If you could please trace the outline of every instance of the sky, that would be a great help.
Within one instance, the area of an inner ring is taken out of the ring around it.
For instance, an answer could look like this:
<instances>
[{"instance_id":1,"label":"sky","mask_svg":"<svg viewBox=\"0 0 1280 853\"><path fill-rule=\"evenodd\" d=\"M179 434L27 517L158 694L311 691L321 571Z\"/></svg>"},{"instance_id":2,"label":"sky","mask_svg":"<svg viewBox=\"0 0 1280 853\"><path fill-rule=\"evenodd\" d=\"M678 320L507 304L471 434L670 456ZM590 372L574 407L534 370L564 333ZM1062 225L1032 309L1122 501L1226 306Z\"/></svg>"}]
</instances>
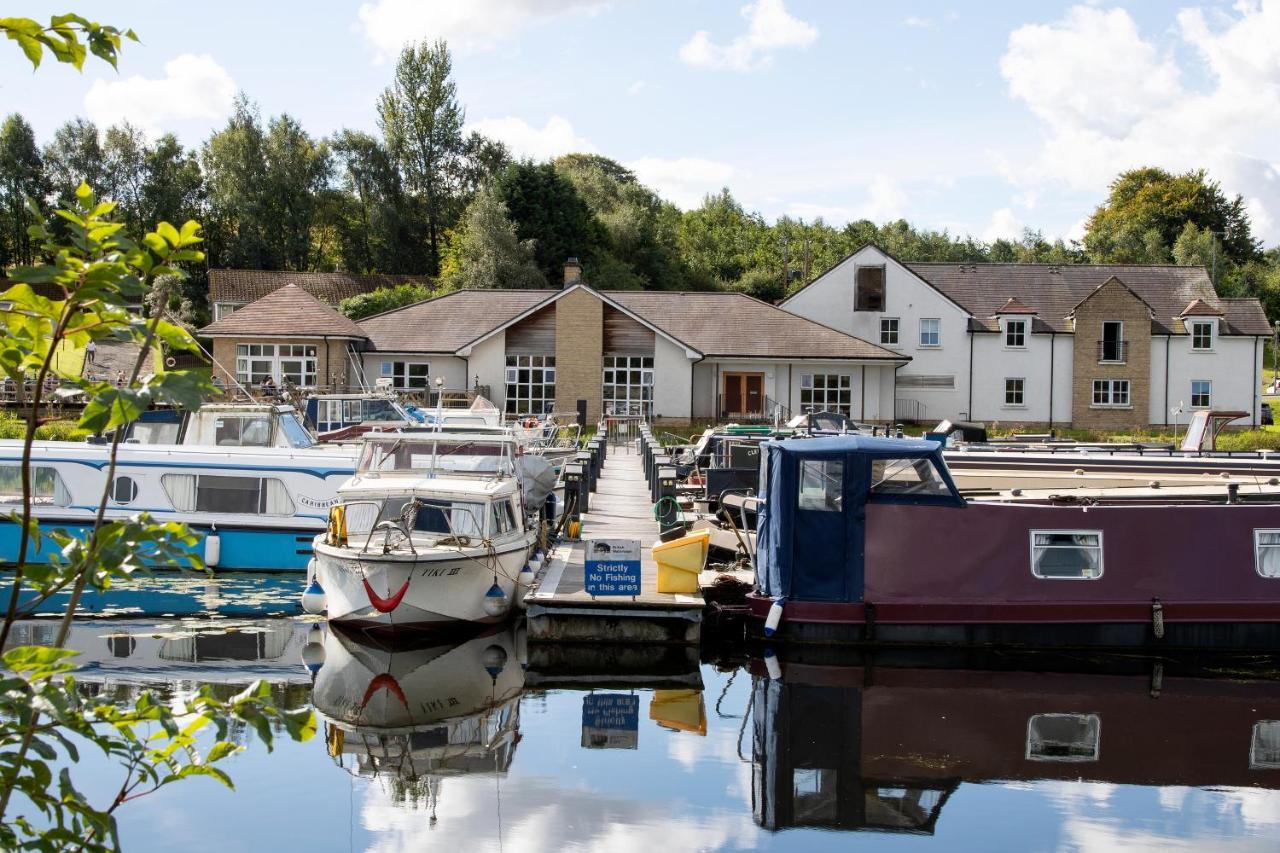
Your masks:
<instances>
[{"instance_id":1,"label":"sky","mask_svg":"<svg viewBox=\"0 0 1280 853\"><path fill-rule=\"evenodd\" d=\"M1050 237L1076 238L1118 171L1141 165L1207 169L1228 193L1244 196L1257 234L1268 245L1280 244L1280 0L1237 2L974 2L790 0L335 0L164 4L150 0L67 0L57 6L137 31L143 44L125 46L118 72L92 61L82 75L50 61L35 76L13 44L0 52L0 113L22 112L43 141L75 114L106 125L125 119L153 134L170 131L195 146L226 121L236 92L244 91L267 117L287 111L318 137L344 127L376 131L375 100L391 78L397 51L409 40L446 38L454 53L454 73L470 126L506 142L516 154L542 159L573 151L594 151L629 165L645 183L685 209L726 185L749 210L833 222L906 218L916 225L989 240L1035 228ZM47 18L48 2L10 0L5 13Z\"/></svg>"}]
</instances>

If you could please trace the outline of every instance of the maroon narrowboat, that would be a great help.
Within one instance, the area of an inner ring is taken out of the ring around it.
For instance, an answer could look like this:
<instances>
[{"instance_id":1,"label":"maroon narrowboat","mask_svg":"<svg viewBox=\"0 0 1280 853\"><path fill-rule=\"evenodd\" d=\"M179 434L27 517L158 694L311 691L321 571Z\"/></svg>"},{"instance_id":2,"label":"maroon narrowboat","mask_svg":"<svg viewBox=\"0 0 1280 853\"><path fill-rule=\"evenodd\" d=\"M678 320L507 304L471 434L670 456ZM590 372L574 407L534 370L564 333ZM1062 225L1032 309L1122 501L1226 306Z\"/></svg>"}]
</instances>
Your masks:
<instances>
[{"instance_id":1,"label":"maroon narrowboat","mask_svg":"<svg viewBox=\"0 0 1280 853\"><path fill-rule=\"evenodd\" d=\"M937 442L848 435L762 444L760 517L755 590L747 598L755 629L798 641L981 644L1061 644L1211 648L1280 648L1280 489L1267 484L1076 491L1063 495L1024 492L965 499L955 487Z\"/></svg>"}]
</instances>

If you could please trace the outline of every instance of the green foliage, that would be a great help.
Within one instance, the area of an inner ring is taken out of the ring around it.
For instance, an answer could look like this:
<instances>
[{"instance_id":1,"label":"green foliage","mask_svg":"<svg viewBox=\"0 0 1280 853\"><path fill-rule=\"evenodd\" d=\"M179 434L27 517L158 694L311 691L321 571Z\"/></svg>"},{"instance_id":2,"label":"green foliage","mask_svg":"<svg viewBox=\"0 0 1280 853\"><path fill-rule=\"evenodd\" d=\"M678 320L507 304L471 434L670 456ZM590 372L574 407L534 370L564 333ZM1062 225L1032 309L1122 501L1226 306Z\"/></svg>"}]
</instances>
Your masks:
<instances>
[{"instance_id":1,"label":"green foliage","mask_svg":"<svg viewBox=\"0 0 1280 853\"><path fill-rule=\"evenodd\" d=\"M88 52L114 67L124 38L137 42L138 38L132 29L123 30L93 22L74 14L53 15L47 26L28 18L12 17L0 18L0 32L18 44L34 68L38 68L43 58L44 49L48 49L58 62L70 64L81 71Z\"/></svg>"},{"instance_id":2,"label":"green foliage","mask_svg":"<svg viewBox=\"0 0 1280 853\"><path fill-rule=\"evenodd\" d=\"M369 293L359 295L342 300L339 305L339 312L353 320L357 320L420 302L440 293L434 293L427 285L411 282L407 282L388 288L379 288Z\"/></svg>"},{"instance_id":3,"label":"green foliage","mask_svg":"<svg viewBox=\"0 0 1280 853\"><path fill-rule=\"evenodd\" d=\"M444 279L451 288L533 288L546 287L547 281L534 261L534 241L519 241L514 226L508 217L506 206L491 189L483 188L475 196L463 215L459 230L451 236L448 268Z\"/></svg>"},{"instance_id":4,"label":"green foliage","mask_svg":"<svg viewBox=\"0 0 1280 853\"><path fill-rule=\"evenodd\" d=\"M588 263L604 245L607 238L602 227L578 193L572 182L560 174L552 164L524 161L509 165L496 179L494 188L497 198L505 205L520 241L533 241L534 260L547 281L561 281L565 260L573 255Z\"/></svg>"},{"instance_id":5,"label":"green foliage","mask_svg":"<svg viewBox=\"0 0 1280 853\"><path fill-rule=\"evenodd\" d=\"M34 248L26 229L28 223L27 198L43 198L47 193L47 180L41 155L31 126L18 113L8 117L0 128L0 269L17 264L31 264L34 258Z\"/></svg>"},{"instance_id":6,"label":"green foliage","mask_svg":"<svg viewBox=\"0 0 1280 853\"><path fill-rule=\"evenodd\" d=\"M1227 431L1219 434L1216 441L1217 449L1227 451L1280 450L1280 432L1260 429L1259 430Z\"/></svg>"}]
</instances>

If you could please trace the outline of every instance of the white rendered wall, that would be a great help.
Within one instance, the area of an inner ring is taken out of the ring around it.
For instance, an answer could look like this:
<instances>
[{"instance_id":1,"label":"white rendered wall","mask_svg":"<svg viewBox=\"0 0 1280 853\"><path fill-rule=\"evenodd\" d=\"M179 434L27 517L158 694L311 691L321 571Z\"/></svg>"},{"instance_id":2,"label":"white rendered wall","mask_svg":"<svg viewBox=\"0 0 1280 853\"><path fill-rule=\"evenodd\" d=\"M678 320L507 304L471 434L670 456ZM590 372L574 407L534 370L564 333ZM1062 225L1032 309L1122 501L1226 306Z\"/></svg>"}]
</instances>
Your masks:
<instances>
[{"instance_id":1,"label":"white rendered wall","mask_svg":"<svg viewBox=\"0 0 1280 853\"><path fill-rule=\"evenodd\" d=\"M468 361L468 376L466 388L477 382L481 385L488 385L493 398L491 401L501 410L505 410L506 358L505 331L500 331L472 348Z\"/></svg>"},{"instance_id":2,"label":"white rendered wall","mask_svg":"<svg viewBox=\"0 0 1280 853\"><path fill-rule=\"evenodd\" d=\"M446 389L464 389L472 387L466 372L466 364L464 360L453 355L403 354L368 352L362 354L363 366L366 380L372 388L381 376L381 365L383 361L405 362L416 364L429 364L429 380L433 388L437 377L444 377Z\"/></svg>"},{"instance_id":3,"label":"white rendered wall","mask_svg":"<svg viewBox=\"0 0 1280 853\"><path fill-rule=\"evenodd\" d=\"M1071 417L1072 335L1026 334L1026 347L1017 348L1005 346L1006 335L1002 332L998 334L974 334L973 419L986 422L1033 422L1060 425L1069 424ZM1005 382L1007 378L1024 378L1024 403L1022 407L1008 405L1005 401ZM1053 397L1052 407L1050 401L1051 388Z\"/></svg>"},{"instance_id":4,"label":"white rendered wall","mask_svg":"<svg viewBox=\"0 0 1280 853\"><path fill-rule=\"evenodd\" d=\"M688 358L684 348L672 343L660 335L655 335L654 364L654 418L692 418L691 406L693 382L692 359Z\"/></svg>"},{"instance_id":5,"label":"white rendered wall","mask_svg":"<svg viewBox=\"0 0 1280 853\"><path fill-rule=\"evenodd\" d=\"M1168 338L1152 337L1152 376L1150 418L1152 423L1170 423L1169 409L1182 405L1184 412L1178 418L1179 423L1185 424L1191 410L1191 384L1193 380L1209 380L1212 384L1211 408L1219 410L1237 410L1251 413L1249 422L1258 423L1258 390L1261 380L1262 344L1255 337L1215 336L1212 351L1193 351L1190 335L1175 335ZM1169 343L1167 405L1165 401L1164 369L1166 339Z\"/></svg>"}]
</instances>

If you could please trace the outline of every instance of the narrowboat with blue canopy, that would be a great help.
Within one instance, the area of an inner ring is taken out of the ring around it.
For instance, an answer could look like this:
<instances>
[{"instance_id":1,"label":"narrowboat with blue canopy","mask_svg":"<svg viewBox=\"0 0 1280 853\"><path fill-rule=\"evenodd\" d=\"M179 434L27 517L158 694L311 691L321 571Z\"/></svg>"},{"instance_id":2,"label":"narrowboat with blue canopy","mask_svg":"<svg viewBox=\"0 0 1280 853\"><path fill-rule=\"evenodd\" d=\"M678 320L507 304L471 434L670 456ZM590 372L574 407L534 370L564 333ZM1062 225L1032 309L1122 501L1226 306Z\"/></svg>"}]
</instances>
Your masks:
<instances>
[{"instance_id":1,"label":"narrowboat with blue canopy","mask_svg":"<svg viewBox=\"0 0 1280 853\"><path fill-rule=\"evenodd\" d=\"M747 598L754 628L765 635L801 641L987 644L1056 643L1123 646L1280 647L1280 487L1268 482L1071 490L1017 490L963 497L949 472L940 441L844 435L762 443L756 587Z\"/></svg>"}]
</instances>

